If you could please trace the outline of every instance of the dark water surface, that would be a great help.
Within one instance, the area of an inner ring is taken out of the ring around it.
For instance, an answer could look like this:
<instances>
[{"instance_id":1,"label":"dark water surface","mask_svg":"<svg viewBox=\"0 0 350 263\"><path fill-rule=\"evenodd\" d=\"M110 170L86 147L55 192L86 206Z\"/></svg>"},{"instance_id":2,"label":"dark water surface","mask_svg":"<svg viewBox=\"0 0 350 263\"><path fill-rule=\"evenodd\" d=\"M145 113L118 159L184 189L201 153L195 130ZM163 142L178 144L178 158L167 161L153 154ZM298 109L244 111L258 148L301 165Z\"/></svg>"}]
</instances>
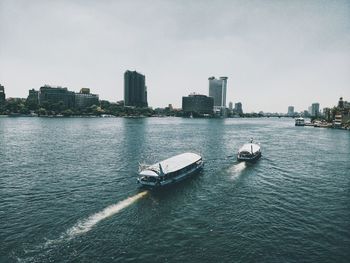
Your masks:
<instances>
[{"instance_id":1,"label":"dark water surface","mask_svg":"<svg viewBox=\"0 0 350 263\"><path fill-rule=\"evenodd\" d=\"M59 119L31 118L1 118L0 126L0 262L350 262L350 133L346 131L305 127L294 127L293 119L230 119L222 120L163 118L129 119L116 118L108 119L93 118ZM203 172L176 186L157 193L145 192L137 188L136 179L139 162L153 163L186 151L200 152L206 162ZM234 155L241 144L247 142L252 136L262 144L263 158L253 165L237 164Z\"/></svg>"}]
</instances>

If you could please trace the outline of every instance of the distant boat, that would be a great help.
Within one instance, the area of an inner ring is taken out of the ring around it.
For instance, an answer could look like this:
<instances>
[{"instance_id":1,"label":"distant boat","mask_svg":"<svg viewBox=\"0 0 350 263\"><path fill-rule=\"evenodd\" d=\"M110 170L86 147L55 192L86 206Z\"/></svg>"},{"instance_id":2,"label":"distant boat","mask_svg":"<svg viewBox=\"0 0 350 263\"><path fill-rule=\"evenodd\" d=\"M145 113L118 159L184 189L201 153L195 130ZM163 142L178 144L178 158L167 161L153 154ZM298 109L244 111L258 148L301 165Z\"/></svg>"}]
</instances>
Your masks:
<instances>
[{"instance_id":1,"label":"distant boat","mask_svg":"<svg viewBox=\"0 0 350 263\"><path fill-rule=\"evenodd\" d=\"M257 160L261 157L261 148L259 144L253 143L253 139L251 139L250 143L244 144L239 150L237 155L237 159L238 161L242 161L253 162Z\"/></svg>"},{"instance_id":2,"label":"distant boat","mask_svg":"<svg viewBox=\"0 0 350 263\"><path fill-rule=\"evenodd\" d=\"M304 118L300 117L298 118L296 118L295 121L295 126L305 126L305 122Z\"/></svg>"},{"instance_id":3,"label":"distant boat","mask_svg":"<svg viewBox=\"0 0 350 263\"><path fill-rule=\"evenodd\" d=\"M197 154L193 153L183 153L162 161L154 164L150 166L141 167L138 179L138 183L146 187L157 188L173 184L183 180L203 168L204 164L201 156Z\"/></svg>"}]
</instances>

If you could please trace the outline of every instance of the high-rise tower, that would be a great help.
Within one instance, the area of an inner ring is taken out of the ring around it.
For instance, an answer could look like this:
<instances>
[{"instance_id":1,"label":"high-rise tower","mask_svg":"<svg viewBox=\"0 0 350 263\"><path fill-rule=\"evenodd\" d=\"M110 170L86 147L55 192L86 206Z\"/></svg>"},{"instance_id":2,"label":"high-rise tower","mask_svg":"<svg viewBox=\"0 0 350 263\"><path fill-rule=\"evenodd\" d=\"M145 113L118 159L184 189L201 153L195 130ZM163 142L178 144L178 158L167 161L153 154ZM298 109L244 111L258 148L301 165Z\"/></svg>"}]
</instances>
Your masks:
<instances>
[{"instance_id":1,"label":"high-rise tower","mask_svg":"<svg viewBox=\"0 0 350 263\"><path fill-rule=\"evenodd\" d=\"M148 107L147 98L147 89L145 83L145 76L135 71L131 71L127 70L124 74L124 102L125 106L144 107Z\"/></svg>"},{"instance_id":2,"label":"high-rise tower","mask_svg":"<svg viewBox=\"0 0 350 263\"><path fill-rule=\"evenodd\" d=\"M4 104L5 102L5 98L6 100L4 85L3 87L0 83L0 105Z\"/></svg>"},{"instance_id":3,"label":"high-rise tower","mask_svg":"<svg viewBox=\"0 0 350 263\"><path fill-rule=\"evenodd\" d=\"M225 109L226 107L226 101L227 81L228 77L221 77L217 80L215 77L211 77L207 80L209 80L209 96L214 98L214 109L216 110Z\"/></svg>"}]
</instances>

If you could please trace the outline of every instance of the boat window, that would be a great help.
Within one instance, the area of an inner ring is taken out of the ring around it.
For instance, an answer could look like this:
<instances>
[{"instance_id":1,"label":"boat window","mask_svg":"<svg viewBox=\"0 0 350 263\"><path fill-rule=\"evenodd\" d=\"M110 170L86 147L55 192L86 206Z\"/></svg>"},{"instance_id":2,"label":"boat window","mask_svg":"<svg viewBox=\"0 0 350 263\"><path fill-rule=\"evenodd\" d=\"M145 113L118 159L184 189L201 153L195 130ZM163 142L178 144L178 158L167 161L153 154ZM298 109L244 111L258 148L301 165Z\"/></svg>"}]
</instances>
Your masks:
<instances>
[{"instance_id":1,"label":"boat window","mask_svg":"<svg viewBox=\"0 0 350 263\"><path fill-rule=\"evenodd\" d=\"M155 177L151 177L145 176L141 179L147 182L156 182L157 181Z\"/></svg>"}]
</instances>

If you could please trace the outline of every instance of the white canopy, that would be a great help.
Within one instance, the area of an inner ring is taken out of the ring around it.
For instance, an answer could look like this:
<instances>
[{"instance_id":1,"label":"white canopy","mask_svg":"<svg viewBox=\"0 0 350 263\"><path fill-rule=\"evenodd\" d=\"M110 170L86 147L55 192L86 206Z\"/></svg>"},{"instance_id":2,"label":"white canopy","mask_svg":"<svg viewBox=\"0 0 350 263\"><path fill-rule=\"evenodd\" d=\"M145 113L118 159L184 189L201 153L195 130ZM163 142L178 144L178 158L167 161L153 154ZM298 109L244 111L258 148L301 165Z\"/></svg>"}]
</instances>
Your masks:
<instances>
[{"instance_id":1,"label":"white canopy","mask_svg":"<svg viewBox=\"0 0 350 263\"><path fill-rule=\"evenodd\" d=\"M141 171L140 175L153 176L157 176L160 171L159 163L160 164L164 174L170 173L179 170L196 162L201 159L201 156L197 154L193 153L182 153L184 154L177 155L152 165L146 168L145 170Z\"/></svg>"},{"instance_id":2,"label":"white canopy","mask_svg":"<svg viewBox=\"0 0 350 263\"><path fill-rule=\"evenodd\" d=\"M239 150L239 152L247 152L252 153L252 149L254 154L255 153L259 151L260 150L260 146L258 144L252 143L247 143L249 144L244 144Z\"/></svg>"}]
</instances>

